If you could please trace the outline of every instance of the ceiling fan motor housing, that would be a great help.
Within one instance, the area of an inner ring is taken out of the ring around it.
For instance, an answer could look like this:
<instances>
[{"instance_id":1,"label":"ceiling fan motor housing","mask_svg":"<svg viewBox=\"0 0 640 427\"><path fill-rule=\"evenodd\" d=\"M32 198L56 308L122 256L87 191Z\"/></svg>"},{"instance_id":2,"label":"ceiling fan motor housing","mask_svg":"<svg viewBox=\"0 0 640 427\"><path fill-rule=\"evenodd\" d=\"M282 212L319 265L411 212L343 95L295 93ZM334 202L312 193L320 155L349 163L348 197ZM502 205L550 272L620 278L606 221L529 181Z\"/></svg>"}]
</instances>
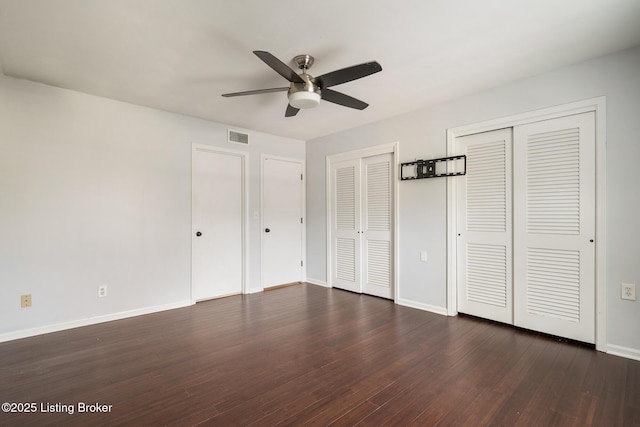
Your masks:
<instances>
[{"instance_id":1,"label":"ceiling fan motor housing","mask_svg":"<svg viewBox=\"0 0 640 427\"><path fill-rule=\"evenodd\" d=\"M300 109L316 107L320 103L321 95L321 90L314 82L312 77L305 73L300 74L300 76L304 81L304 83L291 83L288 93L288 97L289 103L292 107Z\"/></svg>"}]
</instances>

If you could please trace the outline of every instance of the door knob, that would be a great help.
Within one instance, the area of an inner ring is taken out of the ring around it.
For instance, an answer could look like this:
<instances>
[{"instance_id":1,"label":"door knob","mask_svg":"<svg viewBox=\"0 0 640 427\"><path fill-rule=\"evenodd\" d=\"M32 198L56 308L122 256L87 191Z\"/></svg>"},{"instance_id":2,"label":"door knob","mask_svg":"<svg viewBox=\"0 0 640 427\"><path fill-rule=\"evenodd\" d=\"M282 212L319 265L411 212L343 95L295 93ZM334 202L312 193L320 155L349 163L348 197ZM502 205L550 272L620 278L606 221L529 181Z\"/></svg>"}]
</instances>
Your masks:
<instances>
[{"instance_id":1,"label":"door knob","mask_svg":"<svg viewBox=\"0 0 640 427\"><path fill-rule=\"evenodd\" d=\"M199 230L197 233L196 231L196 236L200 237L202 234Z\"/></svg>"},{"instance_id":2,"label":"door knob","mask_svg":"<svg viewBox=\"0 0 640 427\"><path fill-rule=\"evenodd\" d=\"M271 230L268 228L266 228L265 231L267 233L269 233Z\"/></svg>"}]
</instances>

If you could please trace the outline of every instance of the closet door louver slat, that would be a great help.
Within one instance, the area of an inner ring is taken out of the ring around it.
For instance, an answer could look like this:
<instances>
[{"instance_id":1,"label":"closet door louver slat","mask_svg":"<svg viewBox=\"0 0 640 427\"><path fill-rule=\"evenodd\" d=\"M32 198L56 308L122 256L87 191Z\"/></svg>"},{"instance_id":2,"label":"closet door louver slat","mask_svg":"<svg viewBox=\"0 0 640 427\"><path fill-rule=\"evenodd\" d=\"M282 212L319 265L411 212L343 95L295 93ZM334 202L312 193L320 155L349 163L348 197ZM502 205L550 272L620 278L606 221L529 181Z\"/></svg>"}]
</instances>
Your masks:
<instances>
[{"instance_id":1,"label":"closet door louver slat","mask_svg":"<svg viewBox=\"0 0 640 427\"><path fill-rule=\"evenodd\" d=\"M527 229L528 233L547 234L576 235L580 233L580 140L578 127L564 130L546 132L529 136L527 146Z\"/></svg>"},{"instance_id":2,"label":"closet door louver slat","mask_svg":"<svg viewBox=\"0 0 640 427\"><path fill-rule=\"evenodd\" d=\"M467 244L467 292L466 296L469 301L497 306L505 308L507 305L507 255L505 246L478 244Z\"/></svg>"},{"instance_id":3,"label":"closet door louver slat","mask_svg":"<svg viewBox=\"0 0 640 427\"><path fill-rule=\"evenodd\" d=\"M355 206L356 202L355 185L355 167L351 166L336 170L336 219L337 229L344 230L354 230L356 225Z\"/></svg>"}]
</instances>

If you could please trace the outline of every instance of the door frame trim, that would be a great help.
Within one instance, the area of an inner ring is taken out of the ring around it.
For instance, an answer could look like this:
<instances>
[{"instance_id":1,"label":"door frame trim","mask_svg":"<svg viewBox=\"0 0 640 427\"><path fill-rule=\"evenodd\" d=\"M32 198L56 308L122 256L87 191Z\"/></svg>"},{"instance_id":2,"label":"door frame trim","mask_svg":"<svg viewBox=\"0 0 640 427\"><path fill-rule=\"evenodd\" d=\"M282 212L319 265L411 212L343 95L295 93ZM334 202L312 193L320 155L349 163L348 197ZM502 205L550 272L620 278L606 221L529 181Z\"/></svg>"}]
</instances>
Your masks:
<instances>
[{"instance_id":1,"label":"door frame trim","mask_svg":"<svg viewBox=\"0 0 640 427\"><path fill-rule=\"evenodd\" d=\"M595 327L596 349L600 351L606 352L606 201L606 96L589 99L476 123L448 129L446 133L447 143L447 156L455 155L455 139L458 137L566 116L589 112L595 112L596 130L596 149L595 194L596 198L595 263L595 285L596 323ZM457 315L457 258L456 219L457 211L456 200L457 182L458 178L448 178L447 183L447 315L452 316Z\"/></svg>"},{"instance_id":2,"label":"door frame trim","mask_svg":"<svg viewBox=\"0 0 640 427\"><path fill-rule=\"evenodd\" d=\"M264 290L263 274L264 258L264 208L264 163L266 159L271 159L296 163L301 165L302 177L301 213L303 220L301 250L301 255L303 263L301 273L301 281L306 280L307 259L306 252L306 163L305 159L286 157L266 154L262 153L260 157L260 210L259 212L260 220L260 284L261 290Z\"/></svg>"},{"instance_id":3,"label":"door frame trim","mask_svg":"<svg viewBox=\"0 0 640 427\"><path fill-rule=\"evenodd\" d=\"M373 146L362 149L355 150L333 154L326 156L325 165L326 211L325 215L326 221L326 279L327 287L333 288L332 277L332 234L331 230L332 226L332 217L333 207L331 167L332 162L338 162L347 160L351 160L383 154L391 154L393 167L392 171L393 189L393 223L392 227L393 239L393 255L392 259L393 267L393 297L394 303L398 304L399 294L399 274L397 266L399 265L398 250L399 245L398 214L399 205L398 200L398 174L399 140L395 142Z\"/></svg>"},{"instance_id":4,"label":"door frame trim","mask_svg":"<svg viewBox=\"0 0 640 427\"><path fill-rule=\"evenodd\" d=\"M197 143L192 143L191 172L191 243L190 252L191 256L190 275L190 297L192 305L196 303L193 279L193 242L195 234L193 219L193 207L194 193L193 189L194 183L194 162L197 151L202 151L224 155L240 157L242 170L241 172L242 178L241 188L243 193L241 197L243 215L241 219L242 223L242 240L241 244L242 248L242 276L241 293L246 295L249 281L249 223L248 219L249 195L249 153L244 151L228 149L210 145Z\"/></svg>"}]
</instances>

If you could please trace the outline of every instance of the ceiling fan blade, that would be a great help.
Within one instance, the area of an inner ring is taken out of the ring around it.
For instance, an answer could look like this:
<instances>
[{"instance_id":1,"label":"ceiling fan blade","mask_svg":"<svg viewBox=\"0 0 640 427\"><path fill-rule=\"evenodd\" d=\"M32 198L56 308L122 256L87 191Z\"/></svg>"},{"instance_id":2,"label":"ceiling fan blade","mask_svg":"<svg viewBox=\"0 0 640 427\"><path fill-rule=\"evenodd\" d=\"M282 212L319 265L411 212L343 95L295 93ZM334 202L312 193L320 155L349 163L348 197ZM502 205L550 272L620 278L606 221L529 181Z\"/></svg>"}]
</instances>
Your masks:
<instances>
[{"instance_id":1,"label":"ceiling fan blade","mask_svg":"<svg viewBox=\"0 0 640 427\"><path fill-rule=\"evenodd\" d=\"M288 104L287 107L285 114L285 117L291 117L296 115L299 111L299 109L291 106L292 105Z\"/></svg>"},{"instance_id":2,"label":"ceiling fan blade","mask_svg":"<svg viewBox=\"0 0 640 427\"><path fill-rule=\"evenodd\" d=\"M337 91L330 89L326 88L321 90L321 98L327 101L340 105L360 110L367 108L369 104L357 99Z\"/></svg>"},{"instance_id":3,"label":"ceiling fan blade","mask_svg":"<svg viewBox=\"0 0 640 427\"><path fill-rule=\"evenodd\" d=\"M270 67L286 79L291 82L298 83L305 83L305 81L292 69L284 63L274 56L268 52L264 51L252 51L257 56Z\"/></svg>"},{"instance_id":4,"label":"ceiling fan blade","mask_svg":"<svg viewBox=\"0 0 640 427\"><path fill-rule=\"evenodd\" d=\"M279 88L275 88L263 89L253 90L247 91L222 94L223 97L230 97L250 95L276 92L287 91L289 90L289 87L281 87Z\"/></svg>"},{"instance_id":5,"label":"ceiling fan blade","mask_svg":"<svg viewBox=\"0 0 640 427\"><path fill-rule=\"evenodd\" d=\"M316 81L322 89L328 87L340 84L354 80L376 73L382 70L380 64L375 61L365 63L345 68L328 73L318 77L315 79Z\"/></svg>"}]
</instances>

